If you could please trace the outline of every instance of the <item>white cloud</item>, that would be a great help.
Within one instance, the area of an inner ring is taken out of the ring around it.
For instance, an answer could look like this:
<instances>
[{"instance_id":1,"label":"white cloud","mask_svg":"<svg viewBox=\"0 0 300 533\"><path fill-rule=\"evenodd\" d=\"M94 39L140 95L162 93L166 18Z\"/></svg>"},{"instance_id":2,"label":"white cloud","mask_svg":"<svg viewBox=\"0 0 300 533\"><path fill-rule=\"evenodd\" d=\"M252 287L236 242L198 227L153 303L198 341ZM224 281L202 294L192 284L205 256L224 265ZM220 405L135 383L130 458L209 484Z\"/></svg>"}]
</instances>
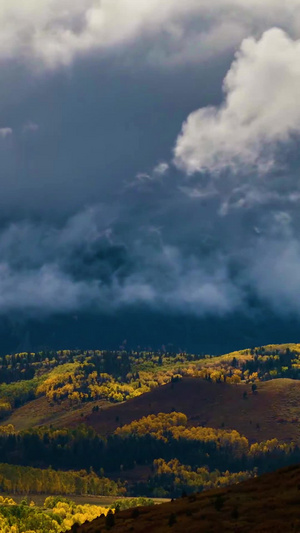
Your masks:
<instances>
[{"instance_id":1,"label":"white cloud","mask_svg":"<svg viewBox=\"0 0 300 533\"><path fill-rule=\"evenodd\" d=\"M161 162L154 168L153 173L159 176L163 176L169 169L169 164L165 162Z\"/></svg>"},{"instance_id":2,"label":"white cloud","mask_svg":"<svg viewBox=\"0 0 300 533\"><path fill-rule=\"evenodd\" d=\"M260 41L253 38L245 39L224 81L225 101L219 108L213 107L202 108L192 113L184 124L181 135L178 137L175 149L175 163L189 174L199 171L219 172L229 167L234 170L241 170L241 166L258 166L261 171L267 170L273 165L274 151L278 143L286 142L293 134L300 133L300 109L299 105L300 83L300 40L293 40L280 29L274 28L264 33Z\"/></svg>"},{"instance_id":3,"label":"white cloud","mask_svg":"<svg viewBox=\"0 0 300 533\"><path fill-rule=\"evenodd\" d=\"M58 309L62 312L68 312L79 308L83 305L89 305L96 300L98 285L96 282L89 283L81 281L76 282L57 269L56 265L44 265L38 270L30 270L23 272L17 272L12 270L7 263L0 262L0 313L7 312L14 312L39 313L39 315L53 313Z\"/></svg>"},{"instance_id":4,"label":"white cloud","mask_svg":"<svg viewBox=\"0 0 300 533\"><path fill-rule=\"evenodd\" d=\"M186 12L194 11L197 4L196 0L189 0L187 8L182 7L180 2L172 0L166 0L163 4L158 0L101 0L45 0L41 2L37 0L2 0L0 8L0 58L9 58L19 56L24 56L40 60L49 67L54 67L58 64L69 64L75 55L95 49L105 49L131 42L145 32L156 33L162 29L162 25L167 24Z\"/></svg>"},{"instance_id":5,"label":"white cloud","mask_svg":"<svg viewBox=\"0 0 300 533\"><path fill-rule=\"evenodd\" d=\"M190 61L198 61L209 56L222 53L239 45L242 39L251 34L259 34L275 25L279 25L295 36L300 35L300 0L246 0L185 0L163 0L73 0L2 0L0 7L0 59L26 58L49 67L68 64L79 54L97 49L102 50L129 44L140 38L149 48L147 52L149 58L157 63L165 62L174 63Z\"/></svg>"},{"instance_id":6,"label":"white cloud","mask_svg":"<svg viewBox=\"0 0 300 533\"><path fill-rule=\"evenodd\" d=\"M157 181L161 178L167 174L170 167L167 162L160 162L155 166L151 172L140 172L136 174L134 180L130 181L126 184L126 188L130 188L138 186L138 187L151 184L155 181Z\"/></svg>"},{"instance_id":7,"label":"white cloud","mask_svg":"<svg viewBox=\"0 0 300 533\"><path fill-rule=\"evenodd\" d=\"M4 139L10 136L13 132L12 128L6 127L4 128L0 128L0 138L2 138Z\"/></svg>"}]
</instances>

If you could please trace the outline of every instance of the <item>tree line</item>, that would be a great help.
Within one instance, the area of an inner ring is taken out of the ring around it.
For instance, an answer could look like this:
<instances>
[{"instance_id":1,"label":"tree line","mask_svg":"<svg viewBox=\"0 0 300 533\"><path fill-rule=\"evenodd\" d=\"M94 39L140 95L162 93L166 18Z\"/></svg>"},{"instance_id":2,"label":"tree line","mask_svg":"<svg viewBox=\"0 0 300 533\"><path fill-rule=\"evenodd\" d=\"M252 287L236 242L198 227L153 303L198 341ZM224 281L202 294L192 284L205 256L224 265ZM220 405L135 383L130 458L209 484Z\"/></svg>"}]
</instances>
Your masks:
<instances>
[{"instance_id":1,"label":"tree line","mask_svg":"<svg viewBox=\"0 0 300 533\"><path fill-rule=\"evenodd\" d=\"M132 469L137 465L152 465L153 461L160 459L168 463L176 457L181 464L190 466L193 471L204 467L212 471L217 470L221 472L227 471L234 473L253 471L256 467L259 473L276 469L277 467L300 462L300 449L292 443L282 444L276 439L250 444L247 439L236 431L203 427L186 427L186 416L182 413L166 414L162 413L156 416L145 417L119 429L112 435L105 438L101 437L92 429L84 426L74 429L58 430L51 428L39 428L18 433L13 432L11 426L7 430L3 429L0 433L0 456L3 462L18 465L39 468L47 468L50 463L55 470L77 470L84 469L88 471L91 466L98 476L116 477L125 470Z\"/></svg>"},{"instance_id":2,"label":"tree line","mask_svg":"<svg viewBox=\"0 0 300 533\"><path fill-rule=\"evenodd\" d=\"M183 465L177 459L173 459L168 462L160 458L153 461L153 474L147 480L136 483L135 487L135 491L147 496L158 497L179 497L185 494L200 492L211 489L219 488L238 483L256 476L257 474L257 468L251 471L235 472L215 470L210 470L205 466L193 469L190 465Z\"/></svg>"},{"instance_id":3,"label":"tree line","mask_svg":"<svg viewBox=\"0 0 300 533\"><path fill-rule=\"evenodd\" d=\"M11 494L48 494L71 495L91 495L114 496L120 496L126 493L125 487L119 482L118 483L102 476L98 476L95 472L83 470L79 471L57 471L51 468L43 469L0 463L0 492Z\"/></svg>"}]
</instances>

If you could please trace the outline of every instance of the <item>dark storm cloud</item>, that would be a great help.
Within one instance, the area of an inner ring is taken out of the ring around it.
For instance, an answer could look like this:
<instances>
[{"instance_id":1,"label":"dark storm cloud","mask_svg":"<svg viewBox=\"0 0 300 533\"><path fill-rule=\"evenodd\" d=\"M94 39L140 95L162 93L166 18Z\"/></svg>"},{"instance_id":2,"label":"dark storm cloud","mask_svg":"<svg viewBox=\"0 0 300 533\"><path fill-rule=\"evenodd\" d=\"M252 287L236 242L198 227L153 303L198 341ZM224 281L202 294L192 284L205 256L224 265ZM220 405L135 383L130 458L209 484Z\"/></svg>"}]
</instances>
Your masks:
<instances>
[{"instance_id":1,"label":"dark storm cloud","mask_svg":"<svg viewBox=\"0 0 300 533\"><path fill-rule=\"evenodd\" d=\"M19 213L45 215L51 211L51 217L72 212L92 203L105 201L122 192L124 182L131 181L137 173L151 170L160 160L170 159L173 144L184 119L199 103L199 97L204 104L215 103L221 96L220 86L229 62L196 69L189 67L167 73L160 70L154 72L143 66L126 68L121 60L110 57L105 61L93 59L77 63L71 71L44 75L36 80L28 92L26 86L28 73L22 71L12 74L13 95L7 92L0 103L1 126L13 128L13 137L0 144L1 156L1 194L0 203L3 216L7 211L11 217L11 207ZM23 129L31 123L38 127L37 131ZM188 84L189 99L186 98Z\"/></svg>"},{"instance_id":2,"label":"dark storm cloud","mask_svg":"<svg viewBox=\"0 0 300 533\"><path fill-rule=\"evenodd\" d=\"M204 193L193 196L183 194L180 186L181 180L172 173L154 182L123 190L121 204L99 205L87 209L70 217L65 222L26 222L20 220L5 227L0 234L1 277L0 312L22 312L30 315L91 310L111 313L124 307L141 305L160 312L220 316L239 310L247 311L247 301L251 294L280 312L300 312L296 294L300 286L297 270L300 253L297 237L299 222L297 213L300 196L291 177L290 189L278 192L265 181L242 187L238 184L215 182L214 194ZM281 308L279 302L284 294L286 304Z\"/></svg>"},{"instance_id":3,"label":"dark storm cloud","mask_svg":"<svg viewBox=\"0 0 300 533\"><path fill-rule=\"evenodd\" d=\"M242 2L220 2L223 11L230 4L229 24L218 21L205 31L197 19L181 27L168 28L168 38L147 33L143 42L130 38L130 44L123 47L108 46L98 54L99 42L86 54L79 53L73 41L64 41L63 68L57 54L52 64L46 24L41 36L44 47L40 56L32 41L25 51L42 66L37 72L29 69L25 59L17 64L13 54L4 58L0 88L1 226L0 233L0 311L2 315L36 317L91 311L112 314L123 310L142 308L163 314L223 317L235 312L252 313L251 300L267 306L279 314L300 313L298 265L300 261L299 228L299 163L297 155L297 114L284 104L295 100L282 90L276 101L277 108L290 118L283 132L273 126L283 122L281 113L272 115L264 99L268 76L258 74L276 70L263 40L251 41L257 68L248 86L242 75L226 95L222 95L222 83L233 59L233 45L237 50L249 27L246 23L232 31L232 6L243 12ZM256 142L265 141L265 129L268 143L287 137L288 144L280 147L281 160L264 175L257 163ZM299 45L281 33L280 38L287 46L291 65L297 64ZM197 109L196 120L189 123L174 165L173 148L179 146L178 136L184 121ZM293 89L292 96L299 94L297 68L279 79ZM251 165L243 165L249 139L253 144ZM259 18L269 12L270 2L264 2L264 9L253 0ZM232 155L241 159L237 172L227 164ZM259 106L254 108L250 97L253 79ZM72 25L80 35L82 28L74 14ZM236 120L246 110L245 95L250 114L240 121ZM275 9L279 20L282 9L279 1ZM197 11L197 1L188 4ZM200 4L209 12L207 1ZM296 22L290 33L297 34Z\"/></svg>"}]
</instances>

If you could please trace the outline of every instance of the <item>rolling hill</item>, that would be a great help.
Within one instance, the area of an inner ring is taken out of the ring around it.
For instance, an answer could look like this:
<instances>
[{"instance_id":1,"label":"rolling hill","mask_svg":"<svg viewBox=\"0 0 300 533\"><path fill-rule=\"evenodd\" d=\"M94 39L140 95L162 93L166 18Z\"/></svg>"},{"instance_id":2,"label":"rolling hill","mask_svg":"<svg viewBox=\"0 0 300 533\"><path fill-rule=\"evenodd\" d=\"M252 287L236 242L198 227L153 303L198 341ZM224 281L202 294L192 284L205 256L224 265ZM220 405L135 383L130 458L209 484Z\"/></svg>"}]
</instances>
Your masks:
<instances>
[{"instance_id":1,"label":"rolling hill","mask_svg":"<svg viewBox=\"0 0 300 533\"><path fill-rule=\"evenodd\" d=\"M300 517L299 513L300 497L300 465L290 467L223 489L215 490L193 495L160 505L118 512L110 521L104 517L97 518L92 523L86 523L81 526L73 526L72 533L99 533L108 529L115 533L127 533L131 532L142 533L163 533L170 531L177 533L198 533L202 532L209 533L291 533L300 531Z\"/></svg>"},{"instance_id":2,"label":"rolling hill","mask_svg":"<svg viewBox=\"0 0 300 533\"><path fill-rule=\"evenodd\" d=\"M216 357L187 354L176 354L109 352L97 351L75 352L65 350L60 352L32 354L26 353L0 358L0 409L3 403L11 405L10 413L4 414L1 424L13 424L17 431L43 425L53 425L57 427L73 427L83 422L89 424L102 433L112 432L120 424L128 423L147 414L175 410L186 414L193 425L207 424L216 427L236 428L252 440L262 434L267 438L276 434L277 438L299 439L296 422L300 416L299 410L300 344L284 344L243 350ZM253 382L258 385L258 394L253 396L251 389ZM176 376L183 378L179 383Z\"/></svg>"},{"instance_id":3,"label":"rolling hill","mask_svg":"<svg viewBox=\"0 0 300 533\"><path fill-rule=\"evenodd\" d=\"M257 383L257 393L252 394L251 385L242 383L235 385L210 382L197 378L183 378L182 380L159 387L138 397L116 404L100 400L73 407L66 401L51 407L45 397L40 397L18 408L1 424L13 424L17 430L25 430L32 427L52 424L56 427L75 427L79 424L85 423L104 435L112 433L122 424L127 424L146 415L174 411L186 413L188 420L188 424L194 426L203 425L209 427L235 429L248 438L250 442L275 438L282 442L294 441L300 445L300 381L284 378ZM92 411L95 406L99 406L99 411Z\"/></svg>"},{"instance_id":4,"label":"rolling hill","mask_svg":"<svg viewBox=\"0 0 300 533\"><path fill-rule=\"evenodd\" d=\"M178 382L159 387L150 392L121 404L89 414L84 418L85 422L101 433L111 433L122 424L127 424L146 415L175 411L182 412L188 416L188 425L235 429L247 437L250 441L265 440L275 437L280 441L285 442L294 441L300 444L300 380L281 379L258 383L257 393L253 394L250 385L241 384L235 385L228 385L224 383L213 383L195 378L185 378ZM247 393L246 399L243 393Z\"/></svg>"}]
</instances>

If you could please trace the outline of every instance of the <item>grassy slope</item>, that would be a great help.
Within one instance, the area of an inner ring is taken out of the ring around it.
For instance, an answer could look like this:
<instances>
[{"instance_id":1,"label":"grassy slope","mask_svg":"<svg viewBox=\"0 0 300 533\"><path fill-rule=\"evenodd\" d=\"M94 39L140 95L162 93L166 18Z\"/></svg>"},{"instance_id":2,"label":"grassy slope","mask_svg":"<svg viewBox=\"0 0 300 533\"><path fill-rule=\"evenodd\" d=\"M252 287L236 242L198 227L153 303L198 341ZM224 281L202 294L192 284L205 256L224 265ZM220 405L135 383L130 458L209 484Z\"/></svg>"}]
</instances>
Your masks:
<instances>
[{"instance_id":1,"label":"grassy slope","mask_svg":"<svg viewBox=\"0 0 300 533\"><path fill-rule=\"evenodd\" d=\"M202 425L217 428L223 427L237 430L252 441L271 439L275 437L284 442L294 440L300 444L300 381L281 379L259 383L257 394L252 395L250 385L236 385L218 384L200 380L196 378L185 378L180 382L155 389L151 392L120 405L115 405L109 409L88 415L84 421L100 432L107 433L111 432L121 424L125 424L152 413L178 411L185 413L188 417L188 423L193 426ZM242 397L245 390L248 394L248 400Z\"/></svg>"},{"instance_id":2,"label":"grassy slope","mask_svg":"<svg viewBox=\"0 0 300 533\"><path fill-rule=\"evenodd\" d=\"M67 401L51 408L45 398L39 398L16 410L3 424L13 423L18 431L35 426L52 424L56 427L73 427L83 423L93 427L101 434L109 434L122 424L126 424L152 413L177 411L184 412L188 417L188 423L193 426L202 425L217 428L223 427L237 430L252 441L264 440L276 437L281 441L288 442L292 439L300 445L300 381L281 379L258 383L258 394L252 395L250 385L241 384L237 385L232 385L213 383L194 378L185 378L180 382L166 385L155 389L151 392L121 404L112 404L108 402L96 402L85 404L78 408L72 408ZM100 406L100 412L92 413L92 408L95 404ZM248 399L242 398L245 390L248 394Z\"/></svg>"},{"instance_id":3,"label":"grassy slope","mask_svg":"<svg viewBox=\"0 0 300 533\"><path fill-rule=\"evenodd\" d=\"M115 520L115 526L110 530L116 533L125 533L133 531L137 533L163 533L169 531L176 533L197 533L201 532L212 533L228 532L243 533L280 533L285 532L289 533L300 531L300 517L299 513L300 497L300 467L296 466L281 470L228 488L211 491L157 506L140 508L138 517L133 518L131 510L118 513ZM99 518L89 524L85 524L77 529L77 533L96 533L106 530L104 518ZM171 513L176 516L176 523L170 527L169 522ZM217 496L223 503L222 509L218 509L215 503Z\"/></svg>"},{"instance_id":4,"label":"grassy slope","mask_svg":"<svg viewBox=\"0 0 300 533\"><path fill-rule=\"evenodd\" d=\"M56 427L67 427L74 426L84 422L85 418L83 418L91 412L93 405L99 405L102 409L112 407L112 403L102 400L104 401L91 402L77 406L70 406L70 403L66 400L60 404L56 404L51 406L45 397L40 397L15 410L10 417L1 421L1 425L13 424L16 430L19 431L28 429L39 426L48 426L52 424Z\"/></svg>"}]
</instances>

